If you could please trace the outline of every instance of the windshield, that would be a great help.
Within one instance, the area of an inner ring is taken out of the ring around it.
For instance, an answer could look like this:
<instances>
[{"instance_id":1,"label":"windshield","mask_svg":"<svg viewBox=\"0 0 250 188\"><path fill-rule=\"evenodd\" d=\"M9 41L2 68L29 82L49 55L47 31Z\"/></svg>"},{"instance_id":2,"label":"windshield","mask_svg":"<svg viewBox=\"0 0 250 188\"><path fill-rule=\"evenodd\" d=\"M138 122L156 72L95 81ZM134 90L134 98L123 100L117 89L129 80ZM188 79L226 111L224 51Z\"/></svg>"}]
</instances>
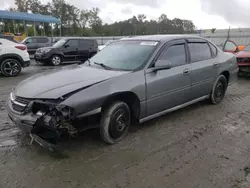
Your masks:
<instances>
[{"instance_id":1,"label":"windshield","mask_svg":"<svg viewBox=\"0 0 250 188\"><path fill-rule=\"evenodd\" d=\"M106 46L113 42L114 41L110 41L110 40L105 43Z\"/></svg>"},{"instance_id":2,"label":"windshield","mask_svg":"<svg viewBox=\"0 0 250 188\"><path fill-rule=\"evenodd\" d=\"M112 69L124 70L131 71L136 69L140 67L147 61L151 54L154 50L158 43L159 42L153 41L118 41L109 45L90 59L90 61L92 65L98 63L98 64L102 64Z\"/></svg>"},{"instance_id":3,"label":"windshield","mask_svg":"<svg viewBox=\"0 0 250 188\"><path fill-rule=\"evenodd\" d=\"M250 52L250 45L248 45L242 50L245 51Z\"/></svg>"},{"instance_id":4,"label":"windshield","mask_svg":"<svg viewBox=\"0 0 250 188\"><path fill-rule=\"evenodd\" d=\"M62 39L58 41L54 44L53 43L53 47L57 47L55 48L61 47L65 44L66 40Z\"/></svg>"}]
</instances>

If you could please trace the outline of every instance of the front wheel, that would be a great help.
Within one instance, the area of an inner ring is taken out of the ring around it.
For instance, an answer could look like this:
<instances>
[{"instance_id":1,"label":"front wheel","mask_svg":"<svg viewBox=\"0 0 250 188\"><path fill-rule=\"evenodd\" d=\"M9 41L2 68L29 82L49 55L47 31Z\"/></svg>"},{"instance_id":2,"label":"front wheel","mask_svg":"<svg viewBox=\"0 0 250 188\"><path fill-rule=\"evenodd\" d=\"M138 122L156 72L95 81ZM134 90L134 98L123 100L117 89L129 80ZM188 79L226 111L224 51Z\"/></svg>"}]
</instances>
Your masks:
<instances>
[{"instance_id":1,"label":"front wheel","mask_svg":"<svg viewBox=\"0 0 250 188\"><path fill-rule=\"evenodd\" d=\"M51 63L53 66L57 66L61 64L62 60L60 56L58 55L53 55L51 59Z\"/></svg>"},{"instance_id":2,"label":"front wheel","mask_svg":"<svg viewBox=\"0 0 250 188\"><path fill-rule=\"evenodd\" d=\"M106 143L110 144L114 144L120 141L126 134L130 125L130 110L127 104L123 102L119 101L115 102L114 102L110 105L104 108L102 114L100 125L100 133L102 138Z\"/></svg>"},{"instance_id":3,"label":"front wheel","mask_svg":"<svg viewBox=\"0 0 250 188\"><path fill-rule=\"evenodd\" d=\"M7 59L2 62L1 65L0 70L1 68L1 73L5 76L9 77L14 76L18 76L20 74L22 67L21 68L21 63L15 59L10 59L12 58L8 59Z\"/></svg>"},{"instance_id":4,"label":"front wheel","mask_svg":"<svg viewBox=\"0 0 250 188\"><path fill-rule=\"evenodd\" d=\"M212 104L218 104L222 102L224 98L227 88L228 84L226 77L224 75L220 75L217 79L213 87L210 99Z\"/></svg>"}]
</instances>

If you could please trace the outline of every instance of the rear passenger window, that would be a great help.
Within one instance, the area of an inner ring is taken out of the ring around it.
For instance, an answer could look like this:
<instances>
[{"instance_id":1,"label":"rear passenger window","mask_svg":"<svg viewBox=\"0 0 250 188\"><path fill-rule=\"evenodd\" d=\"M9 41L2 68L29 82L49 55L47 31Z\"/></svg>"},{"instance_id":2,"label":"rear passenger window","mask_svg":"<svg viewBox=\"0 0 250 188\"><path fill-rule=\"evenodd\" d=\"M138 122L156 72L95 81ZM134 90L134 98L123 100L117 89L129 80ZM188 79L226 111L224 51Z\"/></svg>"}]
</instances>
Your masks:
<instances>
[{"instance_id":1,"label":"rear passenger window","mask_svg":"<svg viewBox=\"0 0 250 188\"><path fill-rule=\"evenodd\" d=\"M167 60L171 62L172 66L172 67L181 66L179 65L183 65L187 62L186 61L185 44L177 44L179 45L174 45L167 48L166 51L163 52L159 58L159 60Z\"/></svg>"},{"instance_id":2,"label":"rear passenger window","mask_svg":"<svg viewBox=\"0 0 250 188\"><path fill-rule=\"evenodd\" d=\"M80 40L80 45L83 46L93 46L93 40Z\"/></svg>"},{"instance_id":3,"label":"rear passenger window","mask_svg":"<svg viewBox=\"0 0 250 188\"><path fill-rule=\"evenodd\" d=\"M213 53L213 57L217 56L217 49L213 44L209 43L210 46Z\"/></svg>"},{"instance_id":4,"label":"rear passenger window","mask_svg":"<svg viewBox=\"0 0 250 188\"><path fill-rule=\"evenodd\" d=\"M49 39L48 41L48 38L37 38L37 43L48 43Z\"/></svg>"},{"instance_id":5,"label":"rear passenger window","mask_svg":"<svg viewBox=\"0 0 250 188\"><path fill-rule=\"evenodd\" d=\"M206 60L211 58L212 56L210 48L206 42L202 42L198 43L188 43L191 56L191 61L194 62Z\"/></svg>"}]
</instances>

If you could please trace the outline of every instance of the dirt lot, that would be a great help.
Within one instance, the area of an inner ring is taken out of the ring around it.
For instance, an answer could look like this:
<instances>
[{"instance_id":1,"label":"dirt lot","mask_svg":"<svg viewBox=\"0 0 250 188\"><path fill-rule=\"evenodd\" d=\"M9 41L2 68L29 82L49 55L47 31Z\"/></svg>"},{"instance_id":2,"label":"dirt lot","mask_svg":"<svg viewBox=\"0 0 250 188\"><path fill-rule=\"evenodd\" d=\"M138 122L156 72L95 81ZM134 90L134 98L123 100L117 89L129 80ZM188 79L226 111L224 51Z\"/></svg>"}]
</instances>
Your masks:
<instances>
[{"instance_id":1,"label":"dirt lot","mask_svg":"<svg viewBox=\"0 0 250 188\"><path fill-rule=\"evenodd\" d=\"M105 145L100 139L98 130L87 131L77 139L64 144L67 156L52 155L35 144L30 146L28 141L8 119L5 109L5 102L12 88L21 80L38 72L45 71L48 67L33 66L23 71L19 77L13 78L0 77L0 179L0 187L7 188L56 188L60 187L67 188L77 187L96 188L120 188L124 187L147 188L161 187L182 188L208 188L212 187L233 188L250 188L250 83L250 79L242 78L229 88L225 100L221 105L215 106L211 105L206 102L199 103L140 125L135 125L131 127L129 135L120 143L112 146Z\"/></svg>"}]
</instances>

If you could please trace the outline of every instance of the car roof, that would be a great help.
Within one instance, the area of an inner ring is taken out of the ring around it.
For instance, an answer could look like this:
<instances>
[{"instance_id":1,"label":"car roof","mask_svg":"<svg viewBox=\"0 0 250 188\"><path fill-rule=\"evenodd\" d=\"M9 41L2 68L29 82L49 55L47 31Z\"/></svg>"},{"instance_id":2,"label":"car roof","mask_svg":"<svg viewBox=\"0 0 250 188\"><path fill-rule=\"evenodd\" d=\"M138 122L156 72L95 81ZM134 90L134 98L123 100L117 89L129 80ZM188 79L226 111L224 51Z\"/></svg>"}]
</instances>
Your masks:
<instances>
[{"instance_id":1,"label":"car roof","mask_svg":"<svg viewBox=\"0 0 250 188\"><path fill-rule=\"evenodd\" d=\"M79 40L84 39L91 40L95 40L97 39L93 39L85 37L63 37L59 39L65 39L66 40L71 39L75 39Z\"/></svg>"},{"instance_id":2,"label":"car roof","mask_svg":"<svg viewBox=\"0 0 250 188\"><path fill-rule=\"evenodd\" d=\"M120 40L145 40L156 41L165 42L176 39L181 39L185 38L192 39L190 38L197 39L202 39L206 40L206 39L201 37L190 35L146 35L144 36L139 36L127 38L123 38Z\"/></svg>"}]
</instances>

